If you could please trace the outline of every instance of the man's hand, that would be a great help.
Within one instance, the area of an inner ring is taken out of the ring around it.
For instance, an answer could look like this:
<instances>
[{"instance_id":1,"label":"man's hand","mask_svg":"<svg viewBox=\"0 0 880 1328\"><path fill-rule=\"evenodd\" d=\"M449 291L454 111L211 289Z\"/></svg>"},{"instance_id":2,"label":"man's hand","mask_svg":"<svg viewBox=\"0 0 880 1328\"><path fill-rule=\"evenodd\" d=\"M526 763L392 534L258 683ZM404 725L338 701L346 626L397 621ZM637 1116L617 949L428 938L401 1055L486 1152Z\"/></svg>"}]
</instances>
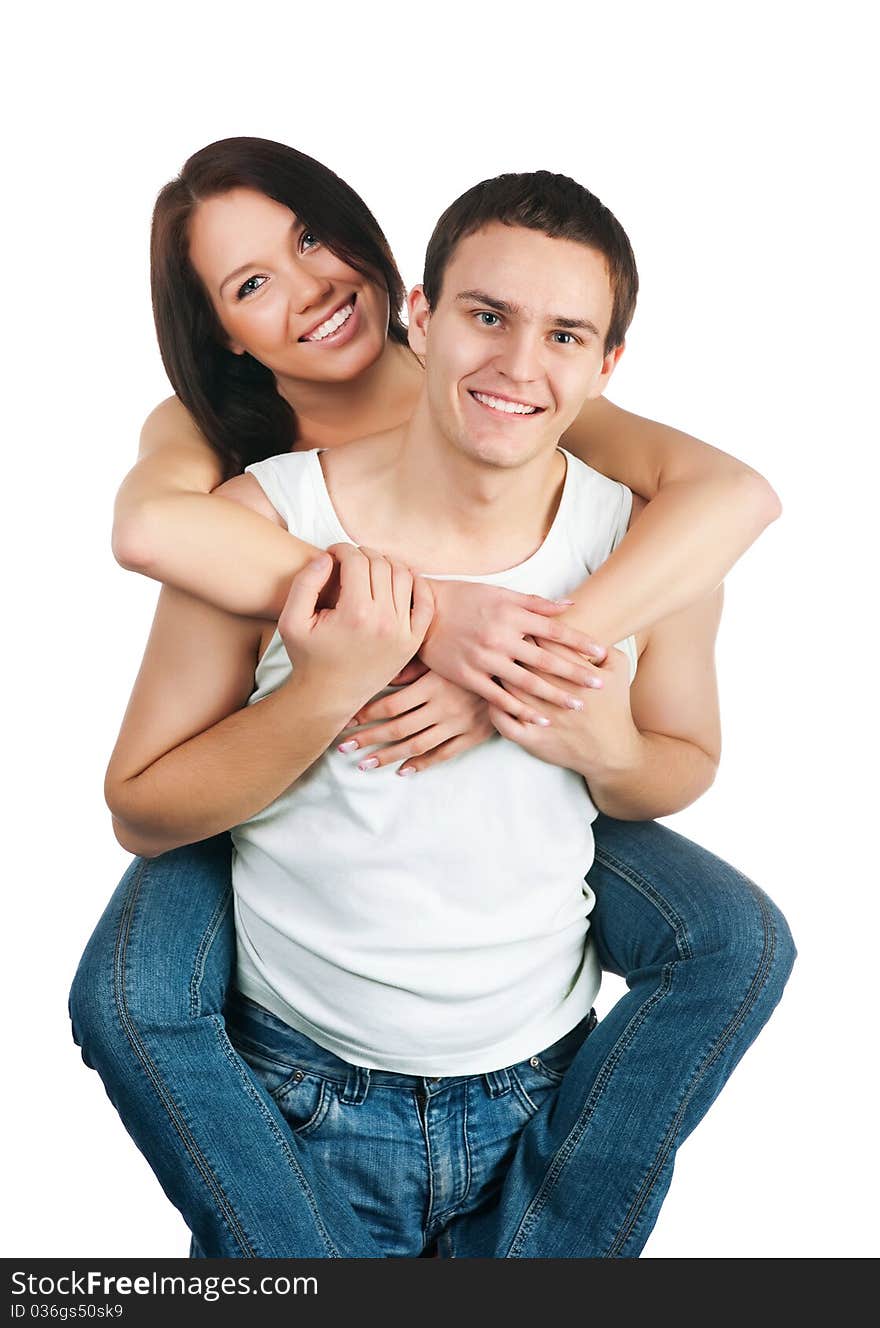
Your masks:
<instances>
[{"instance_id":1,"label":"man's hand","mask_svg":"<svg viewBox=\"0 0 880 1328\"><path fill-rule=\"evenodd\" d=\"M590 671L584 668L581 653L590 661L602 662L606 650L576 629L554 620L571 601L559 602L479 583L437 580L431 582L437 610L420 651L421 658L437 673L521 720L535 722L539 716L530 703L535 697L554 707L570 708L571 694L557 685L561 678L578 688L590 686ZM566 653L547 648L551 642L572 648Z\"/></svg>"},{"instance_id":2,"label":"man's hand","mask_svg":"<svg viewBox=\"0 0 880 1328\"><path fill-rule=\"evenodd\" d=\"M540 759L578 772L588 779L608 768L624 768L635 759L640 739L630 708L630 667L628 657L622 652L612 647L600 669L582 657L580 667L588 667L600 676L603 685L584 694L584 688L570 692L580 709L564 709L530 702L547 721L545 725L524 724L499 707L489 706L489 718L498 732ZM571 658L576 653L563 646L550 645L545 648Z\"/></svg>"},{"instance_id":3,"label":"man's hand","mask_svg":"<svg viewBox=\"0 0 880 1328\"><path fill-rule=\"evenodd\" d=\"M419 649L435 610L429 581L415 576L409 568L375 551L339 543L306 566L294 578L277 627L294 665L294 677L306 683L315 682L344 700L349 713L363 705L408 663ZM335 555L339 565L340 588L335 607L318 609L317 602L333 572Z\"/></svg>"}]
</instances>

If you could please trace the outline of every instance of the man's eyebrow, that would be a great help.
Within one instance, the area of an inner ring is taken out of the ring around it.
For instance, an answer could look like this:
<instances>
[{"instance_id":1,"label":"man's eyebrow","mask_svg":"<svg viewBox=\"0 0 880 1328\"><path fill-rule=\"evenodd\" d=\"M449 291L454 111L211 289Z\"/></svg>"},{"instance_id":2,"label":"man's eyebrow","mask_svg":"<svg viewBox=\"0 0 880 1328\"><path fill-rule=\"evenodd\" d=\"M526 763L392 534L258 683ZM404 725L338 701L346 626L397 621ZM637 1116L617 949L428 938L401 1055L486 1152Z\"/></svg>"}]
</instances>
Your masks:
<instances>
[{"instance_id":1,"label":"man's eyebrow","mask_svg":"<svg viewBox=\"0 0 880 1328\"><path fill-rule=\"evenodd\" d=\"M260 266L260 264L252 261L250 261L233 270L223 279L218 288L218 293L221 293L227 284L234 279L248 271ZM291 232L297 229L302 224L296 216L290 227Z\"/></svg>"},{"instance_id":2,"label":"man's eyebrow","mask_svg":"<svg viewBox=\"0 0 880 1328\"><path fill-rule=\"evenodd\" d=\"M499 313L514 317L522 312L520 306L495 298L480 290L468 290L459 293L455 298L459 301L483 304ZM547 324L567 330L582 330L598 338L600 334L597 328L591 321L558 315L547 318Z\"/></svg>"}]
</instances>

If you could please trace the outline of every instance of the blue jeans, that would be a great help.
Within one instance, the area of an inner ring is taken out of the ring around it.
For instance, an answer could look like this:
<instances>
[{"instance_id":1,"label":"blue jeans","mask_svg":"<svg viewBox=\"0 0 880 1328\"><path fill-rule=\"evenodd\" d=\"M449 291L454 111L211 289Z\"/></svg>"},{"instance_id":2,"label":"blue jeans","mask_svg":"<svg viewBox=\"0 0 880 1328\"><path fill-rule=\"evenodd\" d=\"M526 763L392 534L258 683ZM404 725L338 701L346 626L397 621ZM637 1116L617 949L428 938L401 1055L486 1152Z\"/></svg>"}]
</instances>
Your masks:
<instances>
[{"instance_id":1,"label":"blue jeans","mask_svg":"<svg viewBox=\"0 0 880 1328\"><path fill-rule=\"evenodd\" d=\"M457 1238L465 1216L490 1209L498 1198L524 1126L552 1099L575 1055L597 1023L594 1011L555 1044L511 1067L485 1074L431 1078L360 1068L343 1061L244 996L234 992L226 1006L226 1025L232 1042L281 1111L312 1163L343 1192L379 1248L388 1257L419 1257L428 1242L438 1241L444 1254L479 1254Z\"/></svg>"},{"instance_id":2,"label":"blue jeans","mask_svg":"<svg viewBox=\"0 0 880 1328\"><path fill-rule=\"evenodd\" d=\"M790 932L779 910L752 882L705 850L655 822L619 822L600 816L595 824L596 858L587 878L598 900L590 923L602 967L625 977L629 990L577 1049L561 1079L538 1103L527 1083L523 1090L538 1109L522 1126L500 1184L482 1206L457 1216L440 1234L442 1252L460 1257L637 1257L650 1233L670 1183L677 1148L698 1123L777 1004L796 955ZM130 866L93 934L74 979L70 1005L75 1037L171 1200L182 1213L201 1251L212 1257L388 1257L384 1236L364 1221L348 1189L320 1163L320 1153L292 1126L264 1080L238 1053L222 1016L234 968L229 841L225 836ZM422 1242L437 1232L428 1207L422 1215Z\"/></svg>"}]
</instances>

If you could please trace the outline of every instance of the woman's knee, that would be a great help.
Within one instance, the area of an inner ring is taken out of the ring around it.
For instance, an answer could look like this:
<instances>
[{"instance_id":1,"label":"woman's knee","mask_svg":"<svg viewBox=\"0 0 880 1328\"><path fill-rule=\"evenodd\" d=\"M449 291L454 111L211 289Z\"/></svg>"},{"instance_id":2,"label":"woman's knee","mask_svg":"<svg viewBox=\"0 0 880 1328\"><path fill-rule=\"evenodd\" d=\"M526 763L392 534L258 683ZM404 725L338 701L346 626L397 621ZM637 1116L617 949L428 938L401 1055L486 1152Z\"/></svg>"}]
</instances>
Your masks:
<instances>
[{"instance_id":1,"label":"woman's knee","mask_svg":"<svg viewBox=\"0 0 880 1328\"><path fill-rule=\"evenodd\" d=\"M135 859L125 874L86 947L71 988L69 1006L74 1035L89 1065L100 1055L102 1046L116 1041L127 1022L150 1028L176 1027L204 1014L222 1011L234 964L234 934L231 915L229 846L226 838L184 848L151 860Z\"/></svg>"},{"instance_id":2,"label":"woman's knee","mask_svg":"<svg viewBox=\"0 0 880 1328\"><path fill-rule=\"evenodd\" d=\"M656 822L620 822L601 816L596 824L596 866L588 879L595 884L600 935L609 935L617 950L632 949L638 967L653 966L673 960L701 959L712 963L719 983L741 984L744 971L781 991L791 971L796 952L787 920L769 897L737 869L700 846ZM626 927L616 926L618 913Z\"/></svg>"}]
</instances>

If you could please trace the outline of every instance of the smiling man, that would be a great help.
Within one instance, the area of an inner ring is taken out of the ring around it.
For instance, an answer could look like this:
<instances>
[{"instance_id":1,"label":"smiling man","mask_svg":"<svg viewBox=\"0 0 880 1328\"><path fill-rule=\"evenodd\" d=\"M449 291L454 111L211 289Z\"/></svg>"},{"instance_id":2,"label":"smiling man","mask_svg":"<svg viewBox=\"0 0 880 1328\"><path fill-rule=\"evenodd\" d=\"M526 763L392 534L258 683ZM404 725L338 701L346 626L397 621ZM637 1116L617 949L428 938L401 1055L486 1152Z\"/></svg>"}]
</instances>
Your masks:
<instances>
[{"instance_id":1,"label":"smiling man","mask_svg":"<svg viewBox=\"0 0 880 1328\"><path fill-rule=\"evenodd\" d=\"M551 707L524 695L519 719L489 706L492 737L420 774L406 760L418 749L419 703L409 689L389 686L422 643L432 618L431 578L472 580L563 598L612 553L632 518L633 495L558 448L585 399L601 394L622 351L638 285L630 244L615 217L574 180L542 172L488 180L458 199L440 220L428 249L424 285L410 295L410 345L426 359L424 390L407 425L322 452L293 452L256 464L222 490L336 556L341 584L335 608L315 608L334 564L325 554L297 576L278 626L243 620L166 589L107 781L122 844L149 856L233 826L238 973L228 1024L231 1038L290 1122L304 1185L330 1204L325 1221L345 1254L416 1257L431 1241L453 1257L577 1257L639 1253L668 1187L675 1148L699 1120L779 997L788 955L759 1007L753 955L722 954L727 979L757 996L739 1004L735 1037L714 1003L719 952L687 935L628 938L625 908L606 965L627 974L632 991L598 1028L592 1010L601 972L589 925L594 896L585 883L596 813L637 821L683 808L712 783L721 743L713 655L721 592L609 651L569 652L568 708ZM715 1054L693 1069L693 1027ZM673 879L669 899L656 901L664 925L677 908Z\"/></svg>"}]
</instances>

